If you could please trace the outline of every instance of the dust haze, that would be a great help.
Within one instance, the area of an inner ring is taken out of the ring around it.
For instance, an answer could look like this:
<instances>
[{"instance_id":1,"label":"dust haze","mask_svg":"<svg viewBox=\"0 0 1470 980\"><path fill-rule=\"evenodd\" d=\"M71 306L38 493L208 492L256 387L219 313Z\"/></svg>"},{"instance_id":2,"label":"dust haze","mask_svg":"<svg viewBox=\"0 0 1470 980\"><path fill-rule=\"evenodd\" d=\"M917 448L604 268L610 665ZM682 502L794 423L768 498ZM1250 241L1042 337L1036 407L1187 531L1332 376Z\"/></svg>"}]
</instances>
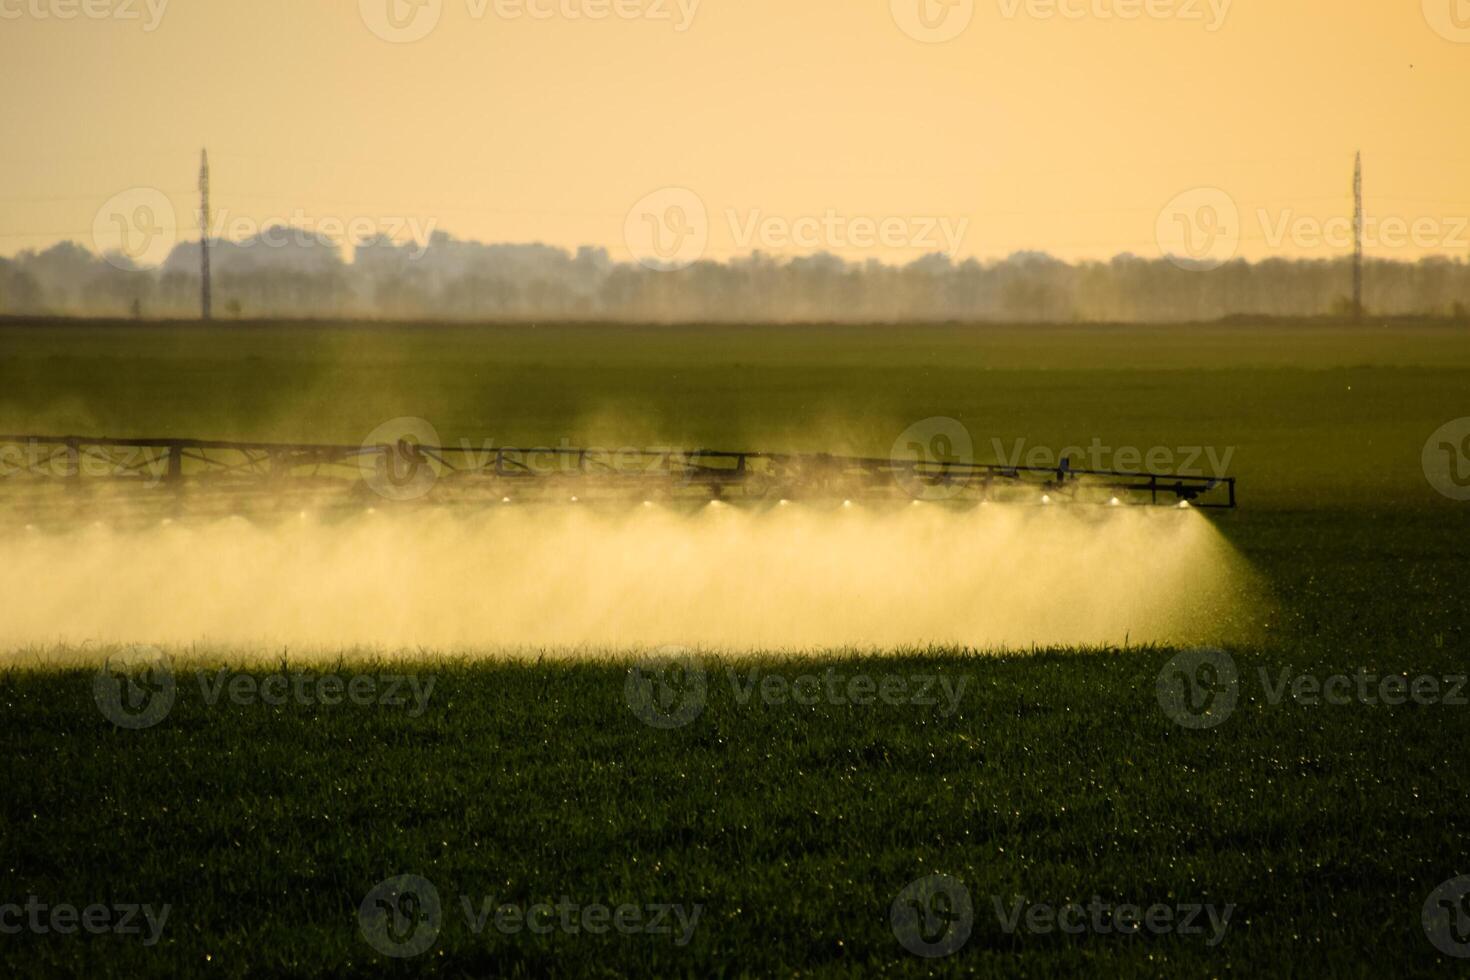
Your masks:
<instances>
[{"instance_id":1,"label":"dust haze","mask_svg":"<svg viewBox=\"0 0 1470 980\"><path fill-rule=\"evenodd\" d=\"M1252 573L1210 522L1199 511L1088 507L813 504L794 503L757 510L715 503L697 506L540 504L296 514L267 522L235 517L120 529L97 523L65 529L16 529L0 567L0 647L20 651L139 643L266 652L358 649L506 655L540 649L575 656L673 645L733 652L952 646L985 649L1223 641L1238 633L1254 607Z\"/></svg>"}]
</instances>

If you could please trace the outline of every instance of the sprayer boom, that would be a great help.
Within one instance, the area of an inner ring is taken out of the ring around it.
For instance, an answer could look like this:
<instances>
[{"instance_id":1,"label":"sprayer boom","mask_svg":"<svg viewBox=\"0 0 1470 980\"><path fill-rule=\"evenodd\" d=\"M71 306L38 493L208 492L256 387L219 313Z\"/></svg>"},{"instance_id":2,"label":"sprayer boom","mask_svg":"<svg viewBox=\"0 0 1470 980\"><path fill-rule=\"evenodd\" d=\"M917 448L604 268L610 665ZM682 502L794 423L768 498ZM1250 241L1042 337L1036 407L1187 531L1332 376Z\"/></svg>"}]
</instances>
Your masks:
<instances>
[{"instance_id":1,"label":"sprayer boom","mask_svg":"<svg viewBox=\"0 0 1470 980\"><path fill-rule=\"evenodd\" d=\"M299 444L172 439L0 436L0 500L22 498L60 487L114 491L127 498L170 491L196 495L361 495L368 500L469 502L719 499L735 502L798 500L871 500L1184 506L1234 508L1236 478L1073 468L1067 460L1053 468L947 461L659 448L610 450L560 447L528 448L421 445L408 439L360 445Z\"/></svg>"}]
</instances>

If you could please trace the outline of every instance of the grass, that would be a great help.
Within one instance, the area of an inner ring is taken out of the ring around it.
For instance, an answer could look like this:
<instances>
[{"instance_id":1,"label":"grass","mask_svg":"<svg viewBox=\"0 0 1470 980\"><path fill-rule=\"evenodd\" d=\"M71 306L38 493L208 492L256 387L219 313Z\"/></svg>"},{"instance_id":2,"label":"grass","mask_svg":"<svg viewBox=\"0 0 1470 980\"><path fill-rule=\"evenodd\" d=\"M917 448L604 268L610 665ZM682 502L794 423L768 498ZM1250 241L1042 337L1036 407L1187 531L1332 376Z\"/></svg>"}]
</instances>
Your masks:
<instances>
[{"instance_id":1,"label":"grass","mask_svg":"<svg viewBox=\"0 0 1470 980\"><path fill-rule=\"evenodd\" d=\"M1180 729L1157 706L1154 685L1168 651L1130 650L977 659L941 652L919 657L842 658L821 667L874 676L929 674L967 681L955 715L916 705L741 704L719 663L710 663L709 704L688 727L664 732L642 724L624 702L625 667L607 664L445 664L416 666L438 680L426 714L383 708L207 703L187 672L171 716L146 732L116 730L91 703L91 671L9 675L3 685L8 789L3 806L6 895L173 906L161 943L151 949L132 939L26 936L7 940L0 955L17 976L83 972L337 975L436 968L451 975L837 973L881 970L1011 975L1019 951L1036 976L1100 969L1150 973L1365 974L1432 972L1437 959L1419 927L1419 909L1434 884L1465 870L1464 778L1456 758L1470 729L1465 708L1270 705L1254 671L1278 672L1280 658L1238 652L1244 700L1219 729ZM1011 936L1001 930L992 901L1085 902L1094 894L1112 901L1233 904L1236 913L1223 943L1211 949L1198 937ZM462 915L460 896L504 902L700 903L704 914L686 948L663 936L475 935ZM934 963L909 956L893 938L888 907L907 882L935 872L959 877L975 896L976 930L962 952ZM357 906L377 881L406 872L434 881L446 905L437 943L421 960L388 961L358 935ZM1344 671L1403 659L1347 657L1295 659L1294 670ZM1464 673L1463 657L1430 648L1411 658L1415 672ZM819 667L759 660L732 666L792 678ZM403 672L390 664L356 664L342 672Z\"/></svg>"},{"instance_id":2,"label":"grass","mask_svg":"<svg viewBox=\"0 0 1470 980\"><path fill-rule=\"evenodd\" d=\"M1446 329L1202 328L1198 345L1160 328L803 328L635 329L579 327L469 329L102 327L0 327L0 428L337 440L400 413L428 416L446 433L503 441L650 437L708 445L877 448L913 420L944 412L1012 441L1234 446L1245 508L1216 521L1270 585L1256 646L1230 650L1240 674L1238 707L1217 728L1184 729L1159 707L1155 682L1173 649L1079 650L1000 655L938 650L707 662L708 704L688 726L663 731L641 723L624 699L628 665L611 654L583 662L345 661L304 670L432 676L436 685L421 717L395 706L209 703L183 664L174 710L156 727L129 732L98 712L90 667L29 668L21 650L0 675L0 900L169 903L173 910L157 946L118 936L0 935L0 962L11 975L413 975L719 975L900 973L970 975L1437 975L1453 965L1426 940L1420 908L1436 884L1470 871L1469 779L1461 762L1470 706L1272 703L1259 674L1465 674L1470 606L1462 583L1470 508L1437 497L1419 469L1419 447L1439 424L1465 413L1470 337ZM993 901L1061 904L1108 901L1235 905L1226 937L1007 934ZM699 903L703 912L687 947L666 936L473 932L459 899L527 905L564 896L583 904ZM966 685L953 715L917 704L741 703L725 669L792 678L829 667L875 677L935 674ZM398 874L420 874L438 887L445 913L432 950L407 961L380 956L358 933L358 907L374 884ZM961 951L936 961L913 956L894 938L889 907L907 883L940 872L962 880L975 902L974 932ZM63 662L94 651L49 651Z\"/></svg>"}]
</instances>

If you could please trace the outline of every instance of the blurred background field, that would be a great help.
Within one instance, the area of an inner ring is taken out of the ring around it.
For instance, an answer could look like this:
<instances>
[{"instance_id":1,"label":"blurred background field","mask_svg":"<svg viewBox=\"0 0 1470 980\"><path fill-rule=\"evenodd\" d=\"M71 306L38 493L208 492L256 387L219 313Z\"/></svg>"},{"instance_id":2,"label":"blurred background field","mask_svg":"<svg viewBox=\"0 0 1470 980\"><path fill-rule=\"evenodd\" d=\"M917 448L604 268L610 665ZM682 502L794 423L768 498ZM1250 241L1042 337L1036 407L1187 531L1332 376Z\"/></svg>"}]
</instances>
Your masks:
<instances>
[{"instance_id":1,"label":"blurred background field","mask_svg":"<svg viewBox=\"0 0 1470 980\"><path fill-rule=\"evenodd\" d=\"M912 423L932 416L952 416L970 429L978 461L1037 447L1057 453L1069 446L1212 448L1229 459L1246 507L1446 506L1424 479L1419 460L1424 441L1441 424L1470 413L1470 329L1448 325L1233 324L1154 326L923 325L819 326L424 325L285 323L214 325L9 321L0 326L0 430L18 434L67 434L359 443L381 422L404 415L429 419L444 440L486 445L658 446L888 455L897 436Z\"/></svg>"}]
</instances>

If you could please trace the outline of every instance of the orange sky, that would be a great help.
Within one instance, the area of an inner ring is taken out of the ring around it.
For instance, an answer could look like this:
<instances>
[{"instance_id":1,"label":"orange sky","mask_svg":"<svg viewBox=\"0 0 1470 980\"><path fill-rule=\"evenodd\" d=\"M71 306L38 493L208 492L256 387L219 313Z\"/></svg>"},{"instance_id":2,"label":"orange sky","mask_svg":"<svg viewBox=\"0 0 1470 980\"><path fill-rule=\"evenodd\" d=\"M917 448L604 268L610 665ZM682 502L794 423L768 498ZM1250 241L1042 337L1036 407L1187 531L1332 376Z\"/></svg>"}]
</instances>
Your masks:
<instances>
[{"instance_id":1,"label":"orange sky","mask_svg":"<svg viewBox=\"0 0 1470 980\"><path fill-rule=\"evenodd\" d=\"M324 229L375 227L402 235L436 229L483 240L602 245L627 260L645 223L670 220L669 201L694 202L698 255L721 259L757 248L787 255L825 248L848 257L903 261L935 249L991 259L1028 247L1070 258L1160 254L1174 233L1210 257L1343 254L1345 244L1315 223L1349 213L1353 150L1364 151L1372 254L1412 259L1428 251L1470 256L1470 134L1463 101L1470 88L1470 0L781 0L0 0L0 57L7 95L0 104L0 255L69 238L93 246L112 197L131 188L158 188L189 235L199 147L210 147L220 232L233 235L276 219ZM654 195L652 220L630 208L665 187L692 191Z\"/></svg>"}]
</instances>

